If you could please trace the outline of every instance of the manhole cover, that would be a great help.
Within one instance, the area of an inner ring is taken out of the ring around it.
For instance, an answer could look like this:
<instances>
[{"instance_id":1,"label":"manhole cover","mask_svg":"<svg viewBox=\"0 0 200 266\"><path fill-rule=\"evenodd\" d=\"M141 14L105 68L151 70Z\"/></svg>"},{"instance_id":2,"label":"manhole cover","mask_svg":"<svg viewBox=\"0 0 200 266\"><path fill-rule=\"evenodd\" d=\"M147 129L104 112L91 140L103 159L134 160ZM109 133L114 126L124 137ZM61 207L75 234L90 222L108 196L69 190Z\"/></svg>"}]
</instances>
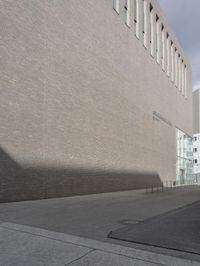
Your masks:
<instances>
[{"instance_id":1,"label":"manhole cover","mask_svg":"<svg viewBox=\"0 0 200 266\"><path fill-rule=\"evenodd\" d=\"M122 219L124 220L119 220L121 221L117 222L123 225L128 225L135 224L141 222L141 220L127 219Z\"/></svg>"}]
</instances>

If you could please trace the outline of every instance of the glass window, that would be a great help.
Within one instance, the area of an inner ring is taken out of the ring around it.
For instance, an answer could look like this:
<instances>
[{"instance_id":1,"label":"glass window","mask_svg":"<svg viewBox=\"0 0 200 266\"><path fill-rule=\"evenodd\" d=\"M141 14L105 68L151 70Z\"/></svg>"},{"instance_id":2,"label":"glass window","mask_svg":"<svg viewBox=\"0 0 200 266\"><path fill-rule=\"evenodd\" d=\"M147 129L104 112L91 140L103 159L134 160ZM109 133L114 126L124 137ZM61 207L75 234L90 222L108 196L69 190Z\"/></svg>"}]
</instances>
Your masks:
<instances>
[{"instance_id":1,"label":"glass window","mask_svg":"<svg viewBox=\"0 0 200 266\"><path fill-rule=\"evenodd\" d=\"M130 0L125 0L125 7L124 5L125 11L125 21L128 26L130 26Z\"/></svg>"},{"instance_id":2,"label":"glass window","mask_svg":"<svg viewBox=\"0 0 200 266\"><path fill-rule=\"evenodd\" d=\"M183 90L182 89L182 74L181 63L182 59L181 61L181 57L179 54L178 61L178 66L179 72L178 70L179 74L179 83L178 81L179 85L178 83L179 91Z\"/></svg>"},{"instance_id":3,"label":"glass window","mask_svg":"<svg viewBox=\"0 0 200 266\"><path fill-rule=\"evenodd\" d=\"M170 76L170 42L168 32L167 35L167 75Z\"/></svg>"},{"instance_id":4,"label":"glass window","mask_svg":"<svg viewBox=\"0 0 200 266\"><path fill-rule=\"evenodd\" d=\"M151 55L154 56L154 15L153 6L150 4L149 8L150 6L150 45Z\"/></svg>"},{"instance_id":5,"label":"glass window","mask_svg":"<svg viewBox=\"0 0 200 266\"><path fill-rule=\"evenodd\" d=\"M192 138L186 134L182 131L178 129L176 130L177 146L177 154L176 173L176 180L178 184L189 184L193 179L194 178L193 173L193 151Z\"/></svg>"},{"instance_id":6,"label":"glass window","mask_svg":"<svg viewBox=\"0 0 200 266\"><path fill-rule=\"evenodd\" d=\"M137 10L136 12L137 8L137 0L134 0L134 22L137 23Z\"/></svg>"},{"instance_id":7,"label":"glass window","mask_svg":"<svg viewBox=\"0 0 200 266\"><path fill-rule=\"evenodd\" d=\"M139 0L135 0L135 16L136 30L136 37L139 38L139 21L140 23L139 18L139 11L140 9L139 4Z\"/></svg>"},{"instance_id":8,"label":"glass window","mask_svg":"<svg viewBox=\"0 0 200 266\"><path fill-rule=\"evenodd\" d=\"M156 14L156 55L157 63L160 63L160 23L159 18Z\"/></svg>"},{"instance_id":9,"label":"glass window","mask_svg":"<svg viewBox=\"0 0 200 266\"><path fill-rule=\"evenodd\" d=\"M174 46L172 40L171 43L171 81L174 81Z\"/></svg>"},{"instance_id":10,"label":"glass window","mask_svg":"<svg viewBox=\"0 0 200 266\"><path fill-rule=\"evenodd\" d=\"M177 88L178 84L178 55L177 48L175 48L175 85Z\"/></svg>"},{"instance_id":11,"label":"glass window","mask_svg":"<svg viewBox=\"0 0 200 266\"><path fill-rule=\"evenodd\" d=\"M185 92L185 76L184 67L184 63L182 59L181 65L182 77L182 93L184 96Z\"/></svg>"},{"instance_id":12,"label":"glass window","mask_svg":"<svg viewBox=\"0 0 200 266\"><path fill-rule=\"evenodd\" d=\"M185 64L184 74L185 80L185 97L187 100L187 68Z\"/></svg>"},{"instance_id":13,"label":"glass window","mask_svg":"<svg viewBox=\"0 0 200 266\"><path fill-rule=\"evenodd\" d=\"M166 50L165 45L165 30L163 24L162 26L162 68L165 72L165 65L166 61L165 48Z\"/></svg>"},{"instance_id":14,"label":"glass window","mask_svg":"<svg viewBox=\"0 0 200 266\"><path fill-rule=\"evenodd\" d=\"M119 0L113 0L113 8L118 14L119 12Z\"/></svg>"},{"instance_id":15,"label":"glass window","mask_svg":"<svg viewBox=\"0 0 200 266\"><path fill-rule=\"evenodd\" d=\"M147 46L147 4L146 0L143 0L143 43L146 48Z\"/></svg>"}]
</instances>

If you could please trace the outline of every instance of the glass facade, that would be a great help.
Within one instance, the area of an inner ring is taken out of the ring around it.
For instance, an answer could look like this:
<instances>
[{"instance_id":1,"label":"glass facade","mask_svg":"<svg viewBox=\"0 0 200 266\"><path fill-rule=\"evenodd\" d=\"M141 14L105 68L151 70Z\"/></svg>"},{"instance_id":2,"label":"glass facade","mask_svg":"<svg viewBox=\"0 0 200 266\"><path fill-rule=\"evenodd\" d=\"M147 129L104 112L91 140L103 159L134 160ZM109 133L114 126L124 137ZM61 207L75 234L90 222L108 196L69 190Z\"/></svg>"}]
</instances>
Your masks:
<instances>
[{"instance_id":1,"label":"glass facade","mask_svg":"<svg viewBox=\"0 0 200 266\"><path fill-rule=\"evenodd\" d=\"M176 129L177 149L177 153L176 172L176 182L178 185L191 184L194 182L193 167L193 147L192 138L179 129Z\"/></svg>"}]
</instances>

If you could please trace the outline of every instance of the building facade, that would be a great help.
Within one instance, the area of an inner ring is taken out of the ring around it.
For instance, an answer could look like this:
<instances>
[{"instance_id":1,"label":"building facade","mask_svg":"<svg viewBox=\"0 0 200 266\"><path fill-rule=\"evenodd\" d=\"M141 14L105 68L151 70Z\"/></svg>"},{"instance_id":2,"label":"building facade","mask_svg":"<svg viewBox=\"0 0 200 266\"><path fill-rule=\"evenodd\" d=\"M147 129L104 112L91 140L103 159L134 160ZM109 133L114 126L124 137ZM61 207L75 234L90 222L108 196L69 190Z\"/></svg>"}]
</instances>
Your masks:
<instances>
[{"instance_id":1,"label":"building facade","mask_svg":"<svg viewBox=\"0 0 200 266\"><path fill-rule=\"evenodd\" d=\"M194 135L193 136L193 158L194 170L194 174L198 183L200 183L200 106L199 102L200 104L199 98L200 100L200 89L193 91L193 131Z\"/></svg>"},{"instance_id":2,"label":"building facade","mask_svg":"<svg viewBox=\"0 0 200 266\"><path fill-rule=\"evenodd\" d=\"M176 181L177 185L189 185L194 183L196 179L195 180L193 165L193 142L192 137L188 135L182 131L178 129L177 130L177 154L176 173Z\"/></svg>"},{"instance_id":3,"label":"building facade","mask_svg":"<svg viewBox=\"0 0 200 266\"><path fill-rule=\"evenodd\" d=\"M198 134L194 134L193 139L193 156L194 170L194 174L200 176L200 133Z\"/></svg>"},{"instance_id":4,"label":"building facade","mask_svg":"<svg viewBox=\"0 0 200 266\"><path fill-rule=\"evenodd\" d=\"M200 89L198 89L193 92L193 133L195 134L199 134L200 132Z\"/></svg>"},{"instance_id":5,"label":"building facade","mask_svg":"<svg viewBox=\"0 0 200 266\"><path fill-rule=\"evenodd\" d=\"M156 0L99 0L61 0L55 1L23 0L21 1L3 1L0 5L0 18L1 22L0 33L2 41L1 49L0 80L0 130L1 150L0 159L1 201L21 200L51 197L56 197L142 188L162 182L179 180L182 167L178 160L178 151L179 131L188 137L192 136L192 78L191 67L174 34L171 30Z\"/></svg>"}]
</instances>

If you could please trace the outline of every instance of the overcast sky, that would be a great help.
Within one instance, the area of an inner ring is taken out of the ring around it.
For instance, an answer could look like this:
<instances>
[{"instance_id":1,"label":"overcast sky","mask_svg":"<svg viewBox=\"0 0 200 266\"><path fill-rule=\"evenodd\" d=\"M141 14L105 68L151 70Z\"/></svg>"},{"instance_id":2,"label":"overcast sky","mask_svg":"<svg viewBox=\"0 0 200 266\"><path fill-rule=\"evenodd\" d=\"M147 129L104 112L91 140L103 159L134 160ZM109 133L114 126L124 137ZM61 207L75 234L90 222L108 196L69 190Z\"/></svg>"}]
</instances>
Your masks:
<instances>
[{"instance_id":1,"label":"overcast sky","mask_svg":"<svg viewBox=\"0 0 200 266\"><path fill-rule=\"evenodd\" d=\"M158 0L163 11L172 29L175 33L192 66L193 70L193 83L194 89L200 88L200 0Z\"/></svg>"}]
</instances>

